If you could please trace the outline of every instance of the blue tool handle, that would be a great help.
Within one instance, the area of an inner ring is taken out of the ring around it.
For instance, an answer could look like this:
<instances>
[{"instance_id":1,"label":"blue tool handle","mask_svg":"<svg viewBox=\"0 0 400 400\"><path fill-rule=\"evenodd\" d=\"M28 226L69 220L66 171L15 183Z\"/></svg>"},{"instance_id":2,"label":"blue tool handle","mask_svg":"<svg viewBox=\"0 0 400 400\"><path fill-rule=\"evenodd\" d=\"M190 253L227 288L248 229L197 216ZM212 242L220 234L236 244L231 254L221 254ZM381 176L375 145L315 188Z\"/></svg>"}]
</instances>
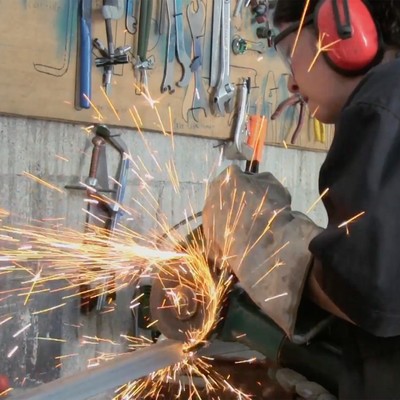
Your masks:
<instances>
[{"instance_id":1,"label":"blue tool handle","mask_svg":"<svg viewBox=\"0 0 400 400\"><path fill-rule=\"evenodd\" d=\"M87 15L88 11L86 8L86 12L82 13L80 17L80 108L90 109L91 89L91 70L92 66L91 57L91 47L92 43L91 36L91 18ZM86 0L81 0L84 2Z\"/></svg>"},{"instance_id":2,"label":"blue tool handle","mask_svg":"<svg viewBox=\"0 0 400 400\"><path fill-rule=\"evenodd\" d=\"M126 15L129 16L133 16L134 7L133 0L127 0L126 7Z\"/></svg>"}]
</instances>

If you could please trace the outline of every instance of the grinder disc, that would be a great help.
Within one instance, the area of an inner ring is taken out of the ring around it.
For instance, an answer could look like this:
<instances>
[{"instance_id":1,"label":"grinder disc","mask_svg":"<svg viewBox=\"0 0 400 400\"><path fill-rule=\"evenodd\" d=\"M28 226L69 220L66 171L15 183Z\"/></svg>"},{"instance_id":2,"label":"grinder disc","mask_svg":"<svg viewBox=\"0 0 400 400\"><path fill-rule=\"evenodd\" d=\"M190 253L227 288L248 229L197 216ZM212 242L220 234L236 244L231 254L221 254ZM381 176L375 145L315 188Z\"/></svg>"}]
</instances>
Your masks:
<instances>
[{"instance_id":1,"label":"grinder disc","mask_svg":"<svg viewBox=\"0 0 400 400\"><path fill-rule=\"evenodd\" d=\"M201 329L208 315L207 308L207 294L205 290L204 282L200 281L201 277L195 277L191 271L188 265L183 262L174 262L163 267L153 283L150 298L150 307L152 320L157 321L157 326L161 333L168 338L183 341L187 341L189 338L188 332L192 332Z\"/></svg>"}]
</instances>

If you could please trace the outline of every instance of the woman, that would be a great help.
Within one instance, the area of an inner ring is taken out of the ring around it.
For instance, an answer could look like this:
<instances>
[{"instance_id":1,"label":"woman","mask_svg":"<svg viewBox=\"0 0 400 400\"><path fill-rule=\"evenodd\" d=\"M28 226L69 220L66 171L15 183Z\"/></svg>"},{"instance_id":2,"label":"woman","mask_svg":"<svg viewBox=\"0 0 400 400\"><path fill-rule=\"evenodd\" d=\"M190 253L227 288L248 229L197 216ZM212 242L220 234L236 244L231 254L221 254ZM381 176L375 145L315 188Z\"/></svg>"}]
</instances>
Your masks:
<instances>
[{"instance_id":1,"label":"woman","mask_svg":"<svg viewBox=\"0 0 400 400\"><path fill-rule=\"evenodd\" d=\"M400 299L398 286L400 282L400 248L397 242L400 230L400 59L396 59L400 46L400 2L376 0L367 4L360 0L349 1L352 37L341 39L334 30L329 38L325 31L331 31L335 5L341 13L346 5L343 1L312 1L307 10L307 25L301 30L296 46L295 39L298 30L291 31L301 18L306 1L279 0L274 17L275 23L280 29L275 45L289 61L293 72L288 86L291 91L300 93L308 103L310 110L323 123L336 123L335 136L330 150L320 172L320 190L330 189L323 201L329 216L328 228L312 240L309 248L315 257L310 284L311 293L317 303L335 314L351 320L356 327L349 329L351 344L347 349L348 370L341 388L342 398L400 398ZM310 69L315 52L315 43L324 35L326 50ZM344 230L337 226L357 215L357 219ZM359 60L362 45L365 58L360 65L348 60ZM363 36L362 44L357 35Z\"/></svg>"},{"instance_id":2,"label":"woman","mask_svg":"<svg viewBox=\"0 0 400 400\"><path fill-rule=\"evenodd\" d=\"M275 40L276 49L290 68L289 90L302 96L314 116L322 122L336 124L334 140L320 171L320 192L330 189L323 199L329 221L326 230L303 233L302 229L293 231L302 233L302 241L309 243L311 262L299 273L304 279L306 292L316 304L342 319L347 330L343 358L343 373L339 381L339 399L400 399L400 243L400 88L400 1L388 0L332 0L311 0L308 5L306 0L278 0L274 14L274 24L280 31ZM214 252L224 256L254 301L279 324L276 318L264 305L259 293L253 294L257 287L249 277L261 262L256 256L248 263L243 255L235 262L236 253L247 254L248 243L240 248L240 232L236 229L234 239L218 232L224 225L220 219L228 219L231 213L223 212L224 208L242 212L237 196L231 196L228 192L252 191L258 183L231 170L234 179L218 179L211 185L203 216L206 236ZM281 229L271 224L271 236L255 241L264 243L261 252L268 255L277 250L277 234ZM247 223L246 241L258 236L247 233L255 224L255 211L248 196L242 216L251 215L252 225ZM271 213L256 210L256 218L271 221ZM298 218L290 210L290 200L287 213L286 221ZM295 297L302 294L303 284L295 288ZM283 256L283 265L290 265L292 257ZM290 275L280 277L279 282L290 280ZM245 227L236 217L235 227ZM224 205L216 208L213 201ZM290 266L290 271L299 271L294 267ZM291 312L296 314L296 307L292 307ZM262 288L271 291L267 284Z\"/></svg>"}]
</instances>

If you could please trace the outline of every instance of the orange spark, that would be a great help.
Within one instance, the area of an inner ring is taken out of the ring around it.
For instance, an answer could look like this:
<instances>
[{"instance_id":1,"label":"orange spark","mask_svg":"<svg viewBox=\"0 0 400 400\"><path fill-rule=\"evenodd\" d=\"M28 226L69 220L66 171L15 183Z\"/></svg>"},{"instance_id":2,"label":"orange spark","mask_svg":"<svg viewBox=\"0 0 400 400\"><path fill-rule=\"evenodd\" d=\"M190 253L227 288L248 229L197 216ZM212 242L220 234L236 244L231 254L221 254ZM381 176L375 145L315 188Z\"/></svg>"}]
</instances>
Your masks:
<instances>
[{"instance_id":1,"label":"orange spark","mask_svg":"<svg viewBox=\"0 0 400 400\"><path fill-rule=\"evenodd\" d=\"M101 91L102 93L105 97L107 102L115 115L120 122L120 118L116 110L109 97L105 91L103 87L104 86L100 86Z\"/></svg>"},{"instance_id":2,"label":"orange spark","mask_svg":"<svg viewBox=\"0 0 400 400\"><path fill-rule=\"evenodd\" d=\"M23 175L44 186L52 190L55 190L59 192L60 193L64 193L64 191L63 190L36 176L26 171L23 171L22 174Z\"/></svg>"},{"instance_id":3,"label":"orange spark","mask_svg":"<svg viewBox=\"0 0 400 400\"><path fill-rule=\"evenodd\" d=\"M307 0L305 5L303 11L300 22L299 27L297 31L296 36L294 43L294 45L291 52L291 57L293 57L299 38L304 22L307 11L309 6L310 0Z\"/></svg>"},{"instance_id":4,"label":"orange spark","mask_svg":"<svg viewBox=\"0 0 400 400\"><path fill-rule=\"evenodd\" d=\"M365 211L363 211L359 213L348 220L344 222L339 225L338 224L338 228L341 228L345 226L347 227L348 224L352 222L353 222L360 217L365 214Z\"/></svg>"},{"instance_id":5,"label":"orange spark","mask_svg":"<svg viewBox=\"0 0 400 400\"><path fill-rule=\"evenodd\" d=\"M322 44L324 37L328 34L324 33L320 33L319 36L317 44L317 52L308 69L308 72L310 72L320 54L325 51L325 52L330 51L332 46L341 41L341 39L338 39L323 46Z\"/></svg>"},{"instance_id":6,"label":"orange spark","mask_svg":"<svg viewBox=\"0 0 400 400\"><path fill-rule=\"evenodd\" d=\"M330 188L326 188L323 192L312 204L306 212L306 214L307 214L314 209L318 202L328 193L329 189Z\"/></svg>"},{"instance_id":7,"label":"orange spark","mask_svg":"<svg viewBox=\"0 0 400 400\"><path fill-rule=\"evenodd\" d=\"M100 112L96 106L92 102L86 94L83 94L83 97L88 101L91 106L97 113L97 117L92 117L96 120L103 121L104 119L103 115Z\"/></svg>"}]
</instances>

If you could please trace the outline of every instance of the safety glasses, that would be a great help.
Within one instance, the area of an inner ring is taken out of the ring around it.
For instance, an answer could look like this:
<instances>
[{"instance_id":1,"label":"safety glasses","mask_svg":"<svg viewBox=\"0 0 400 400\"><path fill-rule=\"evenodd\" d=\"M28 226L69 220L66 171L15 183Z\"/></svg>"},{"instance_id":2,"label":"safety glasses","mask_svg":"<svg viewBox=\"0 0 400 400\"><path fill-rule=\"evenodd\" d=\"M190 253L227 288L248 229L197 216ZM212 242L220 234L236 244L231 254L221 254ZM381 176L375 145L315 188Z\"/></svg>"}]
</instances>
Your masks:
<instances>
[{"instance_id":1,"label":"safety glasses","mask_svg":"<svg viewBox=\"0 0 400 400\"><path fill-rule=\"evenodd\" d=\"M285 49L278 45L280 42L292 33L297 32L300 26L300 21L297 22L290 25L279 33L279 34L275 36L274 41L274 47L280 57L287 67L292 71L291 55L292 49L290 48ZM313 23L313 15L310 15L304 19L303 27L309 25Z\"/></svg>"}]
</instances>

